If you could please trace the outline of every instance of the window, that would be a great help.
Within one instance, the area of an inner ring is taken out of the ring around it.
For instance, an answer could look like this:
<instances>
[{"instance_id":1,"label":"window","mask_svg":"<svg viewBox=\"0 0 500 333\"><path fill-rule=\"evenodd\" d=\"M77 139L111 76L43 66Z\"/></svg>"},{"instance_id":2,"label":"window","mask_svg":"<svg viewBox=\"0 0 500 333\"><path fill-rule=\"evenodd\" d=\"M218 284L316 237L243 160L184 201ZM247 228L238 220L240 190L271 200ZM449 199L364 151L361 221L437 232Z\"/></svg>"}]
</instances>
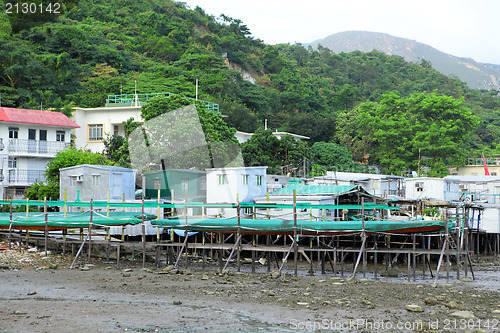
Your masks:
<instances>
[{"instance_id":1,"label":"window","mask_svg":"<svg viewBox=\"0 0 500 333\"><path fill-rule=\"evenodd\" d=\"M96 187L99 186L100 175L92 175L92 186Z\"/></svg>"},{"instance_id":2,"label":"window","mask_svg":"<svg viewBox=\"0 0 500 333\"><path fill-rule=\"evenodd\" d=\"M56 131L56 141L63 142L65 141L65 131Z\"/></svg>"},{"instance_id":3,"label":"window","mask_svg":"<svg viewBox=\"0 0 500 333\"><path fill-rule=\"evenodd\" d=\"M15 127L9 127L9 138L14 139L18 139L19 128Z\"/></svg>"},{"instance_id":4,"label":"window","mask_svg":"<svg viewBox=\"0 0 500 333\"><path fill-rule=\"evenodd\" d=\"M187 178L181 178L181 189L185 191L186 189L187 191L188 187L189 179Z\"/></svg>"},{"instance_id":5,"label":"window","mask_svg":"<svg viewBox=\"0 0 500 333\"><path fill-rule=\"evenodd\" d=\"M257 186L261 186L262 184L262 178L264 177L260 176L257 176Z\"/></svg>"},{"instance_id":6,"label":"window","mask_svg":"<svg viewBox=\"0 0 500 333\"><path fill-rule=\"evenodd\" d=\"M17 157L9 157L8 162L8 168L17 168Z\"/></svg>"},{"instance_id":7,"label":"window","mask_svg":"<svg viewBox=\"0 0 500 333\"><path fill-rule=\"evenodd\" d=\"M248 185L249 181L249 175L243 175L243 185Z\"/></svg>"},{"instance_id":8,"label":"window","mask_svg":"<svg viewBox=\"0 0 500 333\"><path fill-rule=\"evenodd\" d=\"M220 174L219 176L218 174L219 184L220 185L225 185L227 182L227 178L225 174Z\"/></svg>"},{"instance_id":9,"label":"window","mask_svg":"<svg viewBox=\"0 0 500 333\"><path fill-rule=\"evenodd\" d=\"M99 141L103 140L103 124L90 124L92 125L88 125L89 133L89 141Z\"/></svg>"},{"instance_id":10,"label":"window","mask_svg":"<svg viewBox=\"0 0 500 333\"><path fill-rule=\"evenodd\" d=\"M70 182L70 186L76 186L77 181L78 177L79 176L70 176L69 178Z\"/></svg>"},{"instance_id":11,"label":"window","mask_svg":"<svg viewBox=\"0 0 500 333\"><path fill-rule=\"evenodd\" d=\"M117 125L113 125L113 134L114 136L118 136L119 134L119 126Z\"/></svg>"},{"instance_id":12,"label":"window","mask_svg":"<svg viewBox=\"0 0 500 333\"><path fill-rule=\"evenodd\" d=\"M417 182L416 181L415 186L417 192L422 192L423 190L424 185L423 182Z\"/></svg>"}]
</instances>

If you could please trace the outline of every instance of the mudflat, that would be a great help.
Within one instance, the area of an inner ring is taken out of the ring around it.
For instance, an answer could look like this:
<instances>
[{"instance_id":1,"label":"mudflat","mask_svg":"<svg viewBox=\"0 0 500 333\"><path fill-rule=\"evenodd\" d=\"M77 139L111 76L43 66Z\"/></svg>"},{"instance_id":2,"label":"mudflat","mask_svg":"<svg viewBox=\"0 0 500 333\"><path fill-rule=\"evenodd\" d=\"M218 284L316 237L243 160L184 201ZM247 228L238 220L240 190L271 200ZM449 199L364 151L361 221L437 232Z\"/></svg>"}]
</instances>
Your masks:
<instances>
[{"instance_id":1,"label":"mudflat","mask_svg":"<svg viewBox=\"0 0 500 333\"><path fill-rule=\"evenodd\" d=\"M171 266L156 268L149 262L144 269L142 263L123 261L119 265L97 259L90 265L82 264L70 270L71 257L58 255L44 256L43 252L34 254L20 266L13 262L13 251L3 250L0 254L0 326L0 332L208 332L282 332L305 331L346 332L476 332L500 332L500 257L490 257L475 264L476 281L467 278L447 284L443 272L436 286L430 277L407 282L406 277L371 279L336 277L332 273L307 275L307 265L303 266L299 277L274 271L269 275L262 266L258 273L235 272L235 268L222 272L214 265L208 265L204 271L198 266L178 269Z\"/></svg>"}]
</instances>

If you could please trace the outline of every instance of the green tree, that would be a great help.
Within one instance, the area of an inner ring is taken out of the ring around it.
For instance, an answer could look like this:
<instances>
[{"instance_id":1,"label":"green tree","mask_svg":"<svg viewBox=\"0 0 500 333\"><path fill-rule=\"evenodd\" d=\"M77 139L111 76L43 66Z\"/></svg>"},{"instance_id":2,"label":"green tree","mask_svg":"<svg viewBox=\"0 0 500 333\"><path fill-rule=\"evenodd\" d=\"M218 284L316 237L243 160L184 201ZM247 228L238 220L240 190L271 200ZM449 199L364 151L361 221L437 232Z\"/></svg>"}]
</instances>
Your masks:
<instances>
[{"instance_id":1,"label":"green tree","mask_svg":"<svg viewBox=\"0 0 500 333\"><path fill-rule=\"evenodd\" d=\"M83 164L110 165L112 164L102 154L94 153L88 150L74 148L71 146L57 153L55 157L49 161L46 168L45 175L47 182L59 184L60 176L59 170L63 168Z\"/></svg>"},{"instance_id":2,"label":"green tree","mask_svg":"<svg viewBox=\"0 0 500 333\"><path fill-rule=\"evenodd\" d=\"M58 184L50 182L46 183L37 181L28 188L25 193L25 197L31 200L44 200L45 198L48 200L57 200L59 197L59 188Z\"/></svg>"},{"instance_id":3,"label":"green tree","mask_svg":"<svg viewBox=\"0 0 500 333\"><path fill-rule=\"evenodd\" d=\"M435 92L427 93L413 94L409 97L402 97L397 93L384 94L378 103L370 102L362 103L350 122L338 123L344 133L352 143L351 148L365 147L364 143L358 146L359 142L370 142L368 159L370 163L383 165L388 172L400 174L404 170L416 170L420 166L427 171L428 176L441 176L447 174L447 166L459 166L463 160L465 152L463 142L470 132L476 129L480 122L478 117L473 115L468 108L463 106L463 99L458 99L448 96L439 95ZM353 123L357 123L356 133L348 127Z\"/></svg>"},{"instance_id":4,"label":"green tree","mask_svg":"<svg viewBox=\"0 0 500 333\"><path fill-rule=\"evenodd\" d=\"M116 165L119 166L129 168L131 167L129 148L128 143L128 139L133 130L140 126L142 123L135 121L132 117L122 122L125 130L125 137L118 135L108 136L104 139L103 143L105 147L103 154Z\"/></svg>"},{"instance_id":5,"label":"green tree","mask_svg":"<svg viewBox=\"0 0 500 333\"><path fill-rule=\"evenodd\" d=\"M315 142L311 148L311 157L315 164L321 165L328 170L332 170L350 172L370 172L367 166L355 162L351 153L344 147L332 142Z\"/></svg>"},{"instance_id":6,"label":"green tree","mask_svg":"<svg viewBox=\"0 0 500 333\"><path fill-rule=\"evenodd\" d=\"M304 159L309 157L309 148L306 142L302 141L296 141L291 135L286 135L279 139L273 135L271 130L266 130L259 128L248 141L242 144L242 149L243 159L246 166L268 166L268 174L279 174L292 171L303 171L302 167Z\"/></svg>"},{"instance_id":7,"label":"green tree","mask_svg":"<svg viewBox=\"0 0 500 333\"><path fill-rule=\"evenodd\" d=\"M60 176L59 169L82 164L110 165L111 163L105 156L82 149L76 149L71 146L66 149L58 152L54 158L50 160L46 167L45 174L46 181L44 183L40 182L37 182L28 188L26 196L31 199L38 200L43 200L44 197L51 198L55 200L59 198Z\"/></svg>"}]
</instances>

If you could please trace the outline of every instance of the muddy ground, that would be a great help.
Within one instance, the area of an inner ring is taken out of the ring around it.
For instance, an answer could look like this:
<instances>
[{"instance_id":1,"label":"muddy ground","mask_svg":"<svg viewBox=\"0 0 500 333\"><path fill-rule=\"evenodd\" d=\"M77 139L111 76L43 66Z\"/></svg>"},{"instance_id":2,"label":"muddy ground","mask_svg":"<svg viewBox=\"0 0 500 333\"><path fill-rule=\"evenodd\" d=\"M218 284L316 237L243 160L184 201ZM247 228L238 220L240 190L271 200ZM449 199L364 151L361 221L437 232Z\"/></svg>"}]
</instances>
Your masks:
<instances>
[{"instance_id":1,"label":"muddy ground","mask_svg":"<svg viewBox=\"0 0 500 333\"><path fill-rule=\"evenodd\" d=\"M234 267L222 273L212 264L203 272L200 265L190 264L189 269L155 268L152 262L147 262L146 268L142 268L142 262L121 261L118 267L115 263L93 258L90 266L81 262L75 269L69 270L73 257L15 250L10 251L4 247L0 252L0 332L241 332L291 332L296 331L361 332L500 332L500 257L487 257L475 263L476 281L465 279L458 282L446 283L443 272L436 286L428 275L425 279L420 274L415 281L408 282L404 272L397 278L363 279L360 273L355 279L334 277L331 271L325 275L315 270L313 277L307 275L308 264L301 265L301 276L269 274L262 265L256 274L249 273L249 264L242 266L243 273L236 272ZM286 272L293 273L290 266Z\"/></svg>"}]
</instances>

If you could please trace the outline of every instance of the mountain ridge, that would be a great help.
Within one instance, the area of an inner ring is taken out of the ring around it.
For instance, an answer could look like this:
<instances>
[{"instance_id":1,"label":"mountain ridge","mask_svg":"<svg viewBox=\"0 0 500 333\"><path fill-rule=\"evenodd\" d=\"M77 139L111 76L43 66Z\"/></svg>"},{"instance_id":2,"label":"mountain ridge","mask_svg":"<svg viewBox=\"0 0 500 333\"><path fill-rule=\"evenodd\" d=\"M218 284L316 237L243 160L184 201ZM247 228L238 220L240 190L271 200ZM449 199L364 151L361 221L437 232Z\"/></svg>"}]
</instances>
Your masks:
<instances>
[{"instance_id":1,"label":"mountain ridge","mask_svg":"<svg viewBox=\"0 0 500 333\"><path fill-rule=\"evenodd\" d=\"M336 33L304 45L316 48L320 45L329 49L336 53L357 51L368 52L375 50L391 55L402 56L406 61L418 63L424 61L443 74L448 75L455 75L463 81L467 83L469 87L479 89L491 89L500 90L500 65L478 62L471 58L455 56L441 51L433 47L415 40L394 36L384 33L365 31L353 31L355 30Z\"/></svg>"}]
</instances>

